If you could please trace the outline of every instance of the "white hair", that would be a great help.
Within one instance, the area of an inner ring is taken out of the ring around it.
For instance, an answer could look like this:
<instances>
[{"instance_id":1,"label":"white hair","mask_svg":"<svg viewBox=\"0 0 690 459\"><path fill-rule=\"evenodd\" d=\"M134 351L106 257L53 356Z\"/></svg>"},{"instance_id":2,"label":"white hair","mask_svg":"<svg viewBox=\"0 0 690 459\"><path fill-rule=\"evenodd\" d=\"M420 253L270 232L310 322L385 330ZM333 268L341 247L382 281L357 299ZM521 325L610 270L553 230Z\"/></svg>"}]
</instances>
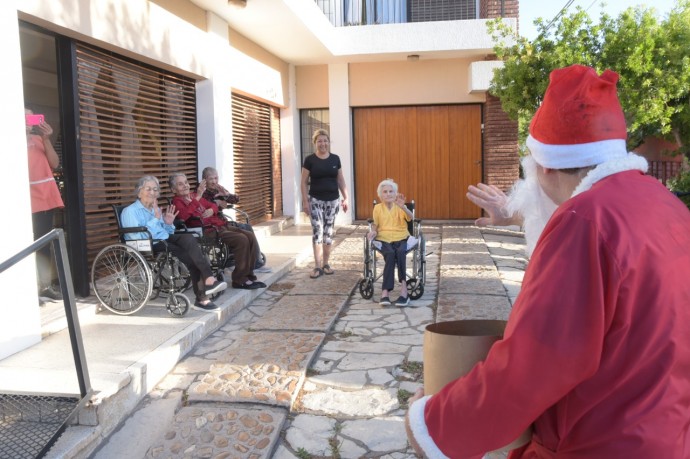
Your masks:
<instances>
[{"instance_id":1,"label":"white hair","mask_svg":"<svg viewBox=\"0 0 690 459\"><path fill-rule=\"evenodd\" d=\"M377 194L381 199L381 193L384 186L391 186L395 194L396 193L397 195L398 190L398 186L396 182L389 178L387 178L380 182L377 188Z\"/></svg>"}]
</instances>

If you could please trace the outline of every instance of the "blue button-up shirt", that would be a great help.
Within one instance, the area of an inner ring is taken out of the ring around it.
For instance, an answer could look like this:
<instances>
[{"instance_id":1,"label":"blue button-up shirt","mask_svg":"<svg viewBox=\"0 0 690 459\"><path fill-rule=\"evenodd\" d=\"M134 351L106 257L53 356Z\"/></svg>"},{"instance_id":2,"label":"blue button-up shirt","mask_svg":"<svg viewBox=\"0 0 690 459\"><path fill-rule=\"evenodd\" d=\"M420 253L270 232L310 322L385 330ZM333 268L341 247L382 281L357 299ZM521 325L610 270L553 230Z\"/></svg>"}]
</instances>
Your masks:
<instances>
[{"instance_id":1,"label":"blue button-up shirt","mask_svg":"<svg viewBox=\"0 0 690 459\"><path fill-rule=\"evenodd\" d=\"M168 239L169 235L174 232L174 225L169 225L164 222L162 218L162 213L160 218L156 218L153 209L149 210L137 199L134 203L123 209L121 216L121 222L123 227L131 227L146 226L150 232L153 239L164 240ZM128 240L145 239L149 238L146 233L127 233L124 238Z\"/></svg>"}]
</instances>

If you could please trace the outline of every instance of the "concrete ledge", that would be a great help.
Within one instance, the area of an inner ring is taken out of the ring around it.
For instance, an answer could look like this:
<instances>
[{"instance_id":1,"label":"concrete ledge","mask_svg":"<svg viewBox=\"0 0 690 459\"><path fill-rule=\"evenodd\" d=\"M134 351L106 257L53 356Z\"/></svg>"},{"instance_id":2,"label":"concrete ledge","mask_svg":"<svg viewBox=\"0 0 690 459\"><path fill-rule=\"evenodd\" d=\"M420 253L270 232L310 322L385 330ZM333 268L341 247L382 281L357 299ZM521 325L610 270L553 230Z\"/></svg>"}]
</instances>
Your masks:
<instances>
[{"instance_id":1,"label":"concrete ledge","mask_svg":"<svg viewBox=\"0 0 690 459\"><path fill-rule=\"evenodd\" d=\"M260 244L262 239L268 238L272 235L279 233L294 225L294 220L291 216L287 216L274 219L254 225L252 227L256 236Z\"/></svg>"}]
</instances>

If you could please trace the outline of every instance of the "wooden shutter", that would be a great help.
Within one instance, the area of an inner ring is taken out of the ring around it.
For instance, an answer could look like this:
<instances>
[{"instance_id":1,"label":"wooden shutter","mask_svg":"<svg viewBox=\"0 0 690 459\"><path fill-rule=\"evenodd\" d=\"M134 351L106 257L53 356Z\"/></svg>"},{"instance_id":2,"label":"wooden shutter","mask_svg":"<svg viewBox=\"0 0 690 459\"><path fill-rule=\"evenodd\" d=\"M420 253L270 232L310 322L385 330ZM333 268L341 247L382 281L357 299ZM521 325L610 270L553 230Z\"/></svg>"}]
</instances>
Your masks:
<instances>
[{"instance_id":1,"label":"wooden shutter","mask_svg":"<svg viewBox=\"0 0 690 459\"><path fill-rule=\"evenodd\" d=\"M186 174L194 182L197 176L195 85L194 80L140 63L106 51L83 44L77 44L77 77L80 126L79 130L84 186L87 247L89 264L101 248L117 241L117 228L109 204L130 204L136 199L134 190L137 180L144 175L154 175L161 181L161 198L172 196L166 182L169 174L179 171Z\"/></svg>"},{"instance_id":2,"label":"wooden shutter","mask_svg":"<svg viewBox=\"0 0 690 459\"><path fill-rule=\"evenodd\" d=\"M252 223L262 222L281 214L281 204L277 198L280 194L274 193L274 189L280 190L280 169L279 120L278 109L243 96L232 93L233 148L235 175L235 191L240 197L239 208L249 214ZM274 171L273 162L276 158L276 170Z\"/></svg>"}]
</instances>

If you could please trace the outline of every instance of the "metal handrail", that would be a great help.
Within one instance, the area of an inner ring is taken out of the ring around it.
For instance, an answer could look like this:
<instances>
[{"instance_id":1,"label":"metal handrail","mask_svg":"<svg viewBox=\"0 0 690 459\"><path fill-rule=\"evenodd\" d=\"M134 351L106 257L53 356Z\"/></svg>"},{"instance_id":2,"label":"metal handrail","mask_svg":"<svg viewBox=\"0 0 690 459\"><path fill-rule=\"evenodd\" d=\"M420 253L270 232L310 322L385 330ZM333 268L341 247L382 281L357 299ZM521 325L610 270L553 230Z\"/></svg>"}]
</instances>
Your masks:
<instances>
[{"instance_id":1,"label":"metal handrail","mask_svg":"<svg viewBox=\"0 0 690 459\"><path fill-rule=\"evenodd\" d=\"M39 458L45 455L70 422L79 411L89 400L92 391L80 327L67 251L63 229L56 228L51 231L0 264L0 274L35 252L52 242L55 255L60 286L63 298L65 311L74 361L76 367L81 399L48 443L38 455Z\"/></svg>"}]
</instances>

